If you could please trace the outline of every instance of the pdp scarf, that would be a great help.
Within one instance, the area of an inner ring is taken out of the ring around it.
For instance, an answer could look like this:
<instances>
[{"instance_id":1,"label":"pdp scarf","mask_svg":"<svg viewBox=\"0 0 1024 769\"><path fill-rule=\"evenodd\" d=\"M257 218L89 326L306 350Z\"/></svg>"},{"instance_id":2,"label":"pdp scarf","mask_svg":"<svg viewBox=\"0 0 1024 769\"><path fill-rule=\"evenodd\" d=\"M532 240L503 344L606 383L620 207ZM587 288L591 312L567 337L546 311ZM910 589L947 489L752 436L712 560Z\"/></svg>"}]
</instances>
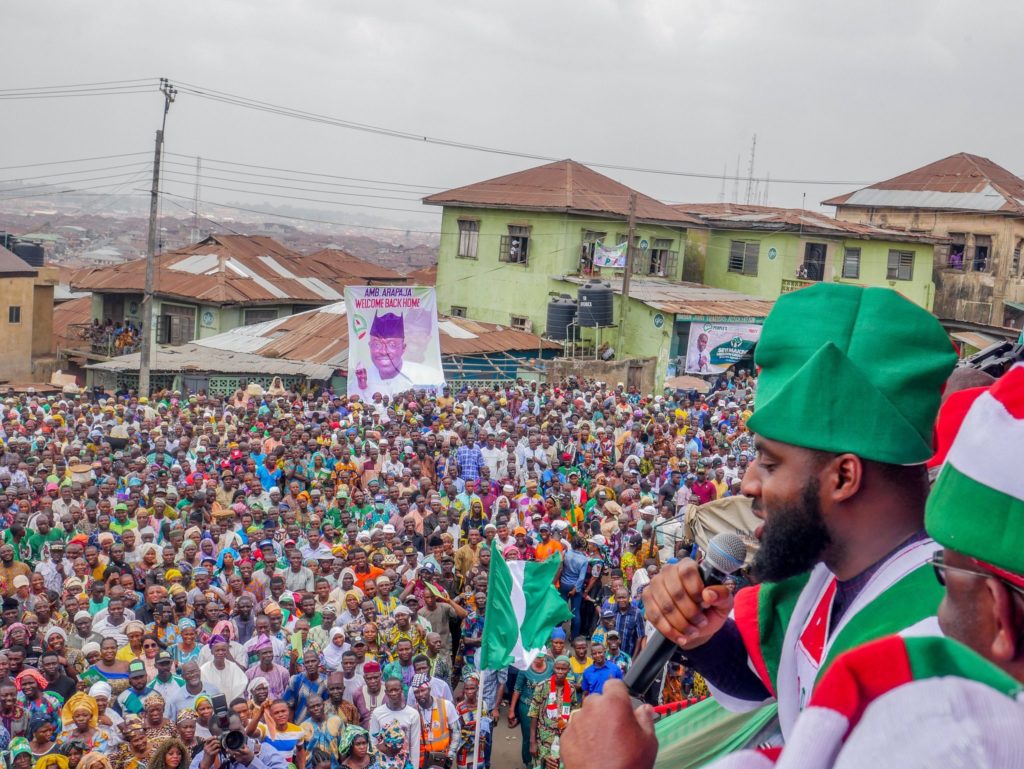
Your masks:
<instances>
[{"instance_id":1,"label":"pdp scarf","mask_svg":"<svg viewBox=\"0 0 1024 769\"><path fill-rule=\"evenodd\" d=\"M561 701L559 705L557 694L558 684L555 676L553 675L550 680L549 687L549 693L545 711L546 715L550 719L558 718L563 722L567 721L570 713L572 694L572 687L567 678L561 683Z\"/></svg>"}]
</instances>

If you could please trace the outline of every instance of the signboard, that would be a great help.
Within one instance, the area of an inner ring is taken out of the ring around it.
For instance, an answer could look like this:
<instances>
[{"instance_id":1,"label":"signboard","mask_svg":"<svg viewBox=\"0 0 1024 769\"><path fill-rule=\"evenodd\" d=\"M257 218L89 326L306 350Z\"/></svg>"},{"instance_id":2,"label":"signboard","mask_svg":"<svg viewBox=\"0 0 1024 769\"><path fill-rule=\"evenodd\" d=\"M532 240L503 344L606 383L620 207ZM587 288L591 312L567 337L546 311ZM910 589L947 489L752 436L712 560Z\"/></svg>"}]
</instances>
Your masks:
<instances>
[{"instance_id":1,"label":"signboard","mask_svg":"<svg viewBox=\"0 0 1024 769\"><path fill-rule=\"evenodd\" d=\"M653 323L655 328L659 329L663 327L665 321L663 313L656 313L653 317Z\"/></svg>"},{"instance_id":2,"label":"signboard","mask_svg":"<svg viewBox=\"0 0 1024 769\"><path fill-rule=\"evenodd\" d=\"M759 339L762 326L750 324L720 323L692 323L690 329L686 360L686 374L720 374L746 355Z\"/></svg>"},{"instance_id":3,"label":"signboard","mask_svg":"<svg viewBox=\"0 0 1024 769\"><path fill-rule=\"evenodd\" d=\"M593 265L596 267L625 268L626 264L627 250L627 244L623 243L614 247L608 246L598 243L594 246Z\"/></svg>"},{"instance_id":4,"label":"signboard","mask_svg":"<svg viewBox=\"0 0 1024 769\"><path fill-rule=\"evenodd\" d=\"M348 358L348 395L370 400L375 393L391 396L410 390L439 390L445 383L441 361L435 288L408 286L350 286L345 289L346 313L348 320L349 343Z\"/></svg>"},{"instance_id":5,"label":"signboard","mask_svg":"<svg viewBox=\"0 0 1024 769\"><path fill-rule=\"evenodd\" d=\"M649 241L646 239L641 239L638 244L640 250L645 252L649 250Z\"/></svg>"}]
</instances>

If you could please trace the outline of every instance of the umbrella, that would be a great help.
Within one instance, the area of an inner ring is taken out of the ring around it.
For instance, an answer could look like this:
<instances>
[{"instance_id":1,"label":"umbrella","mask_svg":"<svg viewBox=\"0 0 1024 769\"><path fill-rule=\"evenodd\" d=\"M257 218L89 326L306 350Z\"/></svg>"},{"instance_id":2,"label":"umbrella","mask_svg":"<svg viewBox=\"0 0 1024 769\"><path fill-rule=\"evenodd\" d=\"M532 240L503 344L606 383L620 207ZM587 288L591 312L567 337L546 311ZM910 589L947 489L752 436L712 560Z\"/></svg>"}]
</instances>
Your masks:
<instances>
[{"instance_id":1,"label":"umbrella","mask_svg":"<svg viewBox=\"0 0 1024 769\"><path fill-rule=\"evenodd\" d=\"M674 389L685 390L694 390L700 393L705 394L711 390L711 384L696 376L682 375L667 379L665 382L665 387Z\"/></svg>"}]
</instances>

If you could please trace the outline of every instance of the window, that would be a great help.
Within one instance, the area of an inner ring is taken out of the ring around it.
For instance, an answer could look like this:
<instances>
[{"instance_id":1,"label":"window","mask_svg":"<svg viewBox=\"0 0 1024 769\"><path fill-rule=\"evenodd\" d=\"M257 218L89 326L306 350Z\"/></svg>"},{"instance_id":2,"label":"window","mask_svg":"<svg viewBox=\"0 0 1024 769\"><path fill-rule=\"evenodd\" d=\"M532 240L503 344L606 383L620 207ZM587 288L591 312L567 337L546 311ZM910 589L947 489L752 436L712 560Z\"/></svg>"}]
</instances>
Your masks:
<instances>
[{"instance_id":1,"label":"window","mask_svg":"<svg viewBox=\"0 0 1024 769\"><path fill-rule=\"evenodd\" d=\"M908 281L913 279L913 270L914 252L908 251L890 250L888 256L887 279L892 280L906 280Z\"/></svg>"},{"instance_id":2,"label":"window","mask_svg":"<svg viewBox=\"0 0 1024 769\"><path fill-rule=\"evenodd\" d=\"M243 319L243 325L251 325L265 322L277 319L278 314L276 309L258 308L253 309L245 309Z\"/></svg>"},{"instance_id":3,"label":"window","mask_svg":"<svg viewBox=\"0 0 1024 769\"><path fill-rule=\"evenodd\" d=\"M469 258L476 259L478 255L479 231L479 220L458 219L459 239L457 256L461 258Z\"/></svg>"},{"instance_id":4,"label":"window","mask_svg":"<svg viewBox=\"0 0 1024 769\"><path fill-rule=\"evenodd\" d=\"M949 233L949 237L951 241L947 263L948 268L963 270L965 265L966 237L964 233Z\"/></svg>"},{"instance_id":5,"label":"window","mask_svg":"<svg viewBox=\"0 0 1024 769\"><path fill-rule=\"evenodd\" d=\"M647 264L647 274L665 277L671 277L675 275L678 256L678 251L672 251L673 239L654 239L652 247L648 255Z\"/></svg>"},{"instance_id":6,"label":"window","mask_svg":"<svg viewBox=\"0 0 1024 769\"><path fill-rule=\"evenodd\" d=\"M758 262L760 241L745 241L735 240L730 242L730 250L728 264L728 271L749 275L756 276L758 271Z\"/></svg>"},{"instance_id":7,"label":"window","mask_svg":"<svg viewBox=\"0 0 1024 769\"><path fill-rule=\"evenodd\" d=\"M982 235L974 235L974 253L971 268L974 271L983 272L989 270L989 262L991 251L991 237Z\"/></svg>"},{"instance_id":8,"label":"window","mask_svg":"<svg viewBox=\"0 0 1024 769\"><path fill-rule=\"evenodd\" d=\"M1024 241L1018 240L1017 244L1014 249L1011 262L1010 275L1015 276L1019 275L1021 262L1021 256L1022 246L1024 246Z\"/></svg>"},{"instance_id":9,"label":"window","mask_svg":"<svg viewBox=\"0 0 1024 769\"><path fill-rule=\"evenodd\" d=\"M521 331L529 331L531 325L529 320L526 316L510 315L511 320L510 324L513 329Z\"/></svg>"},{"instance_id":10,"label":"window","mask_svg":"<svg viewBox=\"0 0 1024 769\"><path fill-rule=\"evenodd\" d=\"M499 254L499 261L526 265L528 260L530 237L530 226L508 225L508 236L502 236Z\"/></svg>"},{"instance_id":11,"label":"window","mask_svg":"<svg viewBox=\"0 0 1024 769\"><path fill-rule=\"evenodd\" d=\"M593 260L595 251L598 244L602 243L607 234L606 232L602 232L587 230L583 230L581 238L581 248L579 262L579 270L582 275L590 274L594 272Z\"/></svg>"},{"instance_id":12,"label":"window","mask_svg":"<svg viewBox=\"0 0 1024 769\"><path fill-rule=\"evenodd\" d=\"M8 322L11 324L21 324L21 306L9 306L8 315Z\"/></svg>"},{"instance_id":13,"label":"window","mask_svg":"<svg viewBox=\"0 0 1024 769\"><path fill-rule=\"evenodd\" d=\"M842 278L859 279L861 252L861 248L846 248L844 252L842 274Z\"/></svg>"},{"instance_id":14,"label":"window","mask_svg":"<svg viewBox=\"0 0 1024 769\"><path fill-rule=\"evenodd\" d=\"M467 308L464 306L451 306L450 313L451 317L456 317L463 318L467 317Z\"/></svg>"}]
</instances>

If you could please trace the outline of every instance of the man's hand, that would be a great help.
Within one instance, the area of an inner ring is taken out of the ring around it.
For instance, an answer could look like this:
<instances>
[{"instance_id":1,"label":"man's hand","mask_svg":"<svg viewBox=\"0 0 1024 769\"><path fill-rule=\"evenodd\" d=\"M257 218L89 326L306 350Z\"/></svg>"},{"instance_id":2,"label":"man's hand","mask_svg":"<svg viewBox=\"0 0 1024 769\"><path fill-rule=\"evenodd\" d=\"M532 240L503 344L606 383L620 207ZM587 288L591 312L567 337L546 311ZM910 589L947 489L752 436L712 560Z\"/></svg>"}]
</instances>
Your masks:
<instances>
[{"instance_id":1,"label":"man's hand","mask_svg":"<svg viewBox=\"0 0 1024 769\"><path fill-rule=\"evenodd\" d=\"M202 757L200 761L200 767L203 769L209 769L217 764L220 753L220 746L218 738L214 737L210 737L204 742Z\"/></svg>"},{"instance_id":2,"label":"man's hand","mask_svg":"<svg viewBox=\"0 0 1024 769\"><path fill-rule=\"evenodd\" d=\"M602 694L587 697L581 709L572 716L560 739L560 755L566 769L580 769L594 765L594 756L600 756L601 769L650 769L654 764L658 746L654 731L653 710L648 704L634 710L625 686L618 680L613 679L606 682ZM608 728L613 723L615 728Z\"/></svg>"},{"instance_id":3,"label":"man's hand","mask_svg":"<svg viewBox=\"0 0 1024 769\"><path fill-rule=\"evenodd\" d=\"M255 757L255 753L249 746L248 741L247 740L241 749L227 751L230 756L237 762L247 766L252 762Z\"/></svg>"},{"instance_id":4,"label":"man's hand","mask_svg":"<svg viewBox=\"0 0 1024 769\"><path fill-rule=\"evenodd\" d=\"M690 559L684 559L678 563L666 567L654 577L642 595L647 618L663 636L685 649L695 648L705 643L723 626L733 606L733 596L728 586L721 585L705 587L696 562Z\"/></svg>"}]
</instances>

